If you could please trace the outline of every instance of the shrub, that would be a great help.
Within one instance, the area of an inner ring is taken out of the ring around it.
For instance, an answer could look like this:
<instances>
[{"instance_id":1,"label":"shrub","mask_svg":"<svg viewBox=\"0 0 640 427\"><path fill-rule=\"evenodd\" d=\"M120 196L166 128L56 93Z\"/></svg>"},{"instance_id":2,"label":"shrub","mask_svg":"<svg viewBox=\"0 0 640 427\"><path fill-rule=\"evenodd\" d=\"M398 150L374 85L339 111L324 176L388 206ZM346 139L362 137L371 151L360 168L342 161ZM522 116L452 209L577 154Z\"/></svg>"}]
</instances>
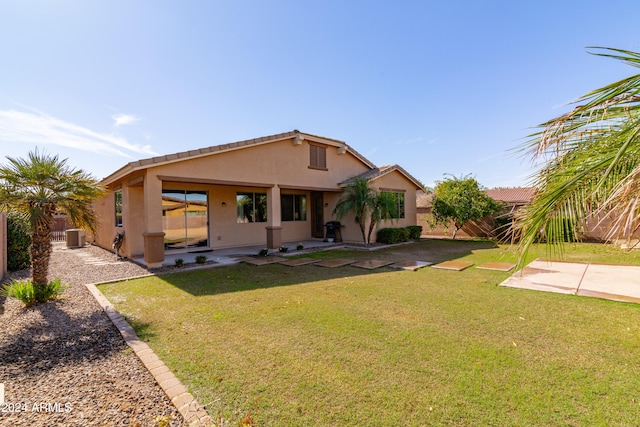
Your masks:
<instances>
[{"instance_id":1,"label":"shrub","mask_svg":"<svg viewBox=\"0 0 640 427\"><path fill-rule=\"evenodd\" d=\"M416 225L414 226L408 226L406 227L409 232L409 239L416 240L420 239L422 232L422 226Z\"/></svg>"},{"instance_id":2,"label":"shrub","mask_svg":"<svg viewBox=\"0 0 640 427\"><path fill-rule=\"evenodd\" d=\"M29 249L31 242L30 228L27 220L21 216L15 213L9 212L7 216L7 269L10 271L16 271L29 268L31 263Z\"/></svg>"},{"instance_id":3,"label":"shrub","mask_svg":"<svg viewBox=\"0 0 640 427\"><path fill-rule=\"evenodd\" d=\"M176 258L174 262L176 267L182 267L184 263L184 260L181 258Z\"/></svg>"},{"instance_id":4,"label":"shrub","mask_svg":"<svg viewBox=\"0 0 640 427\"><path fill-rule=\"evenodd\" d=\"M265 248L266 249L261 249L258 254L258 256L268 256L269 254L269 250Z\"/></svg>"},{"instance_id":5,"label":"shrub","mask_svg":"<svg viewBox=\"0 0 640 427\"><path fill-rule=\"evenodd\" d=\"M207 258L205 255L199 255L195 257L195 259L196 263L200 264L204 264L206 262Z\"/></svg>"},{"instance_id":6,"label":"shrub","mask_svg":"<svg viewBox=\"0 0 640 427\"><path fill-rule=\"evenodd\" d=\"M296 248L299 251L304 249L304 245L301 243L299 243Z\"/></svg>"},{"instance_id":7,"label":"shrub","mask_svg":"<svg viewBox=\"0 0 640 427\"><path fill-rule=\"evenodd\" d=\"M380 243L388 244L392 244L409 241L410 231L406 228L385 228L378 230L376 241Z\"/></svg>"},{"instance_id":8,"label":"shrub","mask_svg":"<svg viewBox=\"0 0 640 427\"><path fill-rule=\"evenodd\" d=\"M65 287L61 285L60 279L56 279L43 286L35 286L31 280L27 279L22 281L15 281L6 286L0 293L4 296L10 297L18 299L24 303L27 308L35 304L57 299L60 294L64 291Z\"/></svg>"},{"instance_id":9,"label":"shrub","mask_svg":"<svg viewBox=\"0 0 640 427\"><path fill-rule=\"evenodd\" d=\"M288 247L284 246L282 246L279 248L279 252L284 253L286 253L288 251Z\"/></svg>"}]
</instances>

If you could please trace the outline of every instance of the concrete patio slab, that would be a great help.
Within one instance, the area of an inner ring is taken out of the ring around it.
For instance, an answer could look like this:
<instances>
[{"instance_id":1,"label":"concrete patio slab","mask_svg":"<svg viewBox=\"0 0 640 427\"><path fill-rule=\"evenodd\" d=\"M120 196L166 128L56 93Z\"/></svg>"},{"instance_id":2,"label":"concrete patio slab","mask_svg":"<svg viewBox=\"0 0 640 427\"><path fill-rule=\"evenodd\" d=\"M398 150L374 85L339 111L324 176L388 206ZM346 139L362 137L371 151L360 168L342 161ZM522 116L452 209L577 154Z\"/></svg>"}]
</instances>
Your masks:
<instances>
[{"instance_id":1,"label":"concrete patio slab","mask_svg":"<svg viewBox=\"0 0 640 427\"><path fill-rule=\"evenodd\" d=\"M402 261L391 265L391 268L414 271L425 267L433 264L433 262L423 261L417 261L410 260L406 261Z\"/></svg>"},{"instance_id":2,"label":"concrete patio slab","mask_svg":"<svg viewBox=\"0 0 640 427\"><path fill-rule=\"evenodd\" d=\"M245 262L252 265L258 266L276 263L280 263L281 262L286 261L286 258L278 257L274 257L268 256L266 257L259 257L244 261Z\"/></svg>"},{"instance_id":3,"label":"concrete patio slab","mask_svg":"<svg viewBox=\"0 0 640 427\"><path fill-rule=\"evenodd\" d=\"M522 270L516 273L502 283L501 286L593 297L618 301L640 303L640 266L631 266L561 262L550 262L542 260L535 260Z\"/></svg>"},{"instance_id":4,"label":"concrete patio slab","mask_svg":"<svg viewBox=\"0 0 640 427\"><path fill-rule=\"evenodd\" d=\"M376 260L374 259L372 260L368 260L362 261L352 264L351 265L355 267L372 270L373 269L381 268L381 267L389 265L393 263L393 261L380 260Z\"/></svg>"},{"instance_id":5,"label":"concrete patio slab","mask_svg":"<svg viewBox=\"0 0 640 427\"><path fill-rule=\"evenodd\" d=\"M513 263L497 262L487 262L477 266L475 268L482 269L499 271L503 271L506 272L512 270L517 265Z\"/></svg>"},{"instance_id":6,"label":"concrete patio slab","mask_svg":"<svg viewBox=\"0 0 640 427\"><path fill-rule=\"evenodd\" d=\"M580 285L576 295L598 297L613 300L640 303L640 266L618 266L598 264L589 264Z\"/></svg>"},{"instance_id":7,"label":"concrete patio slab","mask_svg":"<svg viewBox=\"0 0 640 427\"><path fill-rule=\"evenodd\" d=\"M337 259L331 259L322 261L315 264L317 266L331 268L335 268L344 266L352 264L356 262L356 260L340 258L335 258Z\"/></svg>"},{"instance_id":8,"label":"concrete patio slab","mask_svg":"<svg viewBox=\"0 0 640 427\"><path fill-rule=\"evenodd\" d=\"M499 285L510 287L537 290L569 294L576 294L585 273L589 264L584 263L552 262L544 260L534 260L522 270L516 273Z\"/></svg>"},{"instance_id":9,"label":"concrete patio slab","mask_svg":"<svg viewBox=\"0 0 640 427\"><path fill-rule=\"evenodd\" d=\"M299 258L297 259L291 259L284 261L280 262L280 264L293 267L300 266L317 263L321 261L319 259L309 258Z\"/></svg>"},{"instance_id":10,"label":"concrete patio slab","mask_svg":"<svg viewBox=\"0 0 640 427\"><path fill-rule=\"evenodd\" d=\"M461 271L473 265L473 262L461 261L446 261L441 263L430 266L433 268L440 269L457 271Z\"/></svg>"}]
</instances>

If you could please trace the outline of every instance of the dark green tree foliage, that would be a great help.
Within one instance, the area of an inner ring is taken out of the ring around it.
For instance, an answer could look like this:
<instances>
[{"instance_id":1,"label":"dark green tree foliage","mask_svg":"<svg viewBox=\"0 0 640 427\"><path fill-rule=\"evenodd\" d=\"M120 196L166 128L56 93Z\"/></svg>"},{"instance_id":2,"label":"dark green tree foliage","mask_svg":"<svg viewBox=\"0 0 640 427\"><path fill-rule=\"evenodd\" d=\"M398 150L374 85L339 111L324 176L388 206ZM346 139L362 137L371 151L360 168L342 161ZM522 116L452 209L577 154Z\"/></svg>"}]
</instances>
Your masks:
<instances>
[{"instance_id":1,"label":"dark green tree foliage","mask_svg":"<svg viewBox=\"0 0 640 427\"><path fill-rule=\"evenodd\" d=\"M408 241L410 237L410 232L408 228L385 228L378 230L377 235L376 241L379 243L389 244L393 244Z\"/></svg>"},{"instance_id":2,"label":"dark green tree foliage","mask_svg":"<svg viewBox=\"0 0 640 427\"><path fill-rule=\"evenodd\" d=\"M466 224L471 221L476 221L488 215L495 214L500 210L501 206L498 202L486 195L482 188L475 178L468 176L462 176L459 178L454 176L450 176L436 183L432 208L432 212L435 222L448 226L451 221L454 225L453 238L455 239L457 232Z\"/></svg>"},{"instance_id":3,"label":"dark green tree foliage","mask_svg":"<svg viewBox=\"0 0 640 427\"><path fill-rule=\"evenodd\" d=\"M29 248L31 244L30 229L28 220L16 213L10 211L7 216L7 247L8 251L7 262L7 267L9 271L18 271L30 267L30 259Z\"/></svg>"}]
</instances>

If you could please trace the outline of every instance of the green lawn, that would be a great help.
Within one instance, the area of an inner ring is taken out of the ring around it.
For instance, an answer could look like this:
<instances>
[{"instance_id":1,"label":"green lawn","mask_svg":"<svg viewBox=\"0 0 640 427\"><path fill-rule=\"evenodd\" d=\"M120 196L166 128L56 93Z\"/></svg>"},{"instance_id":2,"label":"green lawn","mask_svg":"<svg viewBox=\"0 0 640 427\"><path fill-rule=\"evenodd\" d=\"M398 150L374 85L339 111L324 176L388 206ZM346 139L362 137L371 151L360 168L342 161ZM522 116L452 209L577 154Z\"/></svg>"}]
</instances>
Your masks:
<instances>
[{"instance_id":1,"label":"green lawn","mask_svg":"<svg viewBox=\"0 0 640 427\"><path fill-rule=\"evenodd\" d=\"M640 307L636 305L589 298L497 287L510 274L470 268L459 273L428 268L413 272L384 269L370 271L349 267L329 269L314 266L290 267L275 265L256 267L244 264L133 280L98 286L117 308L216 419L224 418L233 427L250 418L259 426L623 426L640 425ZM513 250L486 242L431 240L374 252L352 251L331 251L313 254L318 257L334 257L431 260L466 259L475 262L516 260ZM640 265L640 254L623 252L605 245L569 245L565 259ZM545 256L543 248L535 248L530 257Z\"/></svg>"}]
</instances>

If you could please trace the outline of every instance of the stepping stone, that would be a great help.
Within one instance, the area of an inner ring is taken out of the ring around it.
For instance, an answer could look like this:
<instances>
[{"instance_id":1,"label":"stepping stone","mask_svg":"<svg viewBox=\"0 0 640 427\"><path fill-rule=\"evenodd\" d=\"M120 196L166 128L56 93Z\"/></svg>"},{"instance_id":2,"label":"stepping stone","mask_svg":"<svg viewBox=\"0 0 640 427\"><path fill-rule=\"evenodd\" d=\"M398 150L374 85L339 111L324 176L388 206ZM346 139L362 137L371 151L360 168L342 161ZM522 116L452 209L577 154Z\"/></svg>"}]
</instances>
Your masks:
<instances>
[{"instance_id":1,"label":"stepping stone","mask_svg":"<svg viewBox=\"0 0 640 427\"><path fill-rule=\"evenodd\" d=\"M432 262L422 261L402 261L391 265L391 268L395 268L405 270L409 270L414 271L416 270L433 264Z\"/></svg>"},{"instance_id":2,"label":"stepping stone","mask_svg":"<svg viewBox=\"0 0 640 427\"><path fill-rule=\"evenodd\" d=\"M268 256L266 257L260 257L245 261L245 262L249 264L258 266L270 264L277 263L284 261L286 261L286 258L278 257L272 257Z\"/></svg>"},{"instance_id":3,"label":"stepping stone","mask_svg":"<svg viewBox=\"0 0 640 427\"><path fill-rule=\"evenodd\" d=\"M356 260L339 258L335 258L337 259L331 259L322 261L315 264L317 266L332 268L340 267L352 264L356 262Z\"/></svg>"},{"instance_id":4,"label":"stepping stone","mask_svg":"<svg viewBox=\"0 0 640 427\"><path fill-rule=\"evenodd\" d=\"M381 260L377 260L373 259L375 260L368 260L359 262L352 264L351 265L355 267L372 270L373 269L375 269L392 264L394 262L390 261Z\"/></svg>"},{"instance_id":5,"label":"stepping stone","mask_svg":"<svg viewBox=\"0 0 640 427\"><path fill-rule=\"evenodd\" d=\"M320 261L319 259L309 258L299 258L297 259L291 259L284 261L280 262L280 264L288 266L293 266L291 267L306 265L316 263Z\"/></svg>"},{"instance_id":6,"label":"stepping stone","mask_svg":"<svg viewBox=\"0 0 640 427\"><path fill-rule=\"evenodd\" d=\"M477 266L475 268L489 270L502 271L507 272L513 269L513 268L517 265L512 263L498 262L487 262Z\"/></svg>"},{"instance_id":7,"label":"stepping stone","mask_svg":"<svg viewBox=\"0 0 640 427\"><path fill-rule=\"evenodd\" d=\"M450 270L457 271L461 271L473 265L473 263L464 261L446 261L432 266L432 268Z\"/></svg>"}]
</instances>

